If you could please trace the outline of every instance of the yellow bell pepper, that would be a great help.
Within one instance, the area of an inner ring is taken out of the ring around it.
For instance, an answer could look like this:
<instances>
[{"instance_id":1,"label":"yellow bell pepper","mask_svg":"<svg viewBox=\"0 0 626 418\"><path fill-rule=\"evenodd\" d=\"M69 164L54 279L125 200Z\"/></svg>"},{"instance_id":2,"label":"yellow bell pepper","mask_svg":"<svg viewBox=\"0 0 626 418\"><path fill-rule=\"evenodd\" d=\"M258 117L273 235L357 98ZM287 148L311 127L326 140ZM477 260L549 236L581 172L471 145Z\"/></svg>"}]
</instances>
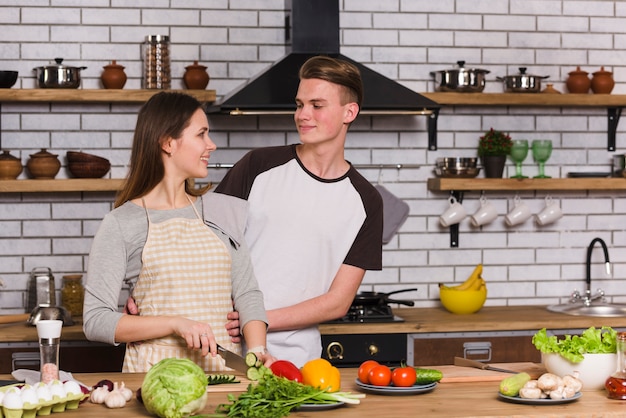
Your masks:
<instances>
[{"instance_id":1,"label":"yellow bell pepper","mask_svg":"<svg viewBox=\"0 0 626 418\"><path fill-rule=\"evenodd\" d=\"M328 361L321 358L308 361L301 369L303 379L302 383L308 385L322 389L327 389L328 392L336 392L340 390L341 384L341 378L339 369L335 367Z\"/></svg>"}]
</instances>

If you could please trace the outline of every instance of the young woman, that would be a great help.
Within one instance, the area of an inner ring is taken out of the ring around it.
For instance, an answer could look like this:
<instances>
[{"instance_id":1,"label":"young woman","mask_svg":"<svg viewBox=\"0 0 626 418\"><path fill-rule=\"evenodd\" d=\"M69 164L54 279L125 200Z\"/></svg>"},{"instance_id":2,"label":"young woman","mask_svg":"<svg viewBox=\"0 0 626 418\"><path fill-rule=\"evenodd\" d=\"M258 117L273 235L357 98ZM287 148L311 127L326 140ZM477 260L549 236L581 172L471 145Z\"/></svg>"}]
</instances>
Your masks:
<instances>
[{"instance_id":1,"label":"young woman","mask_svg":"<svg viewBox=\"0 0 626 418\"><path fill-rule=\"evenodd\" d=\"M196 189L192 187L192 179L206 177L209 158L216 147L210 138L207 118L199 102L191 96L178 93L162 92L153 96L140 110L135 131L128 176L115 202L115 209L105 216L94 239L89 258L84 311L84 331L88 339L112 344L127 343L123 372L144 372L161 359L171 357L188 357L208 371L225 370L224 360L217 355L217 344L241 354L241 346L232 342L225 327L228 313L236 309L242 321L242 333L249 350L257 352L268 366L274 358L265 350L267 321L262 296L256 281L243 235L247 213L247 204L243 200L219 194L205 193L208 188ZM126 282L139 310L139 315L126 315L118 310L120 291Z\"/></svg>"}]
</instances>

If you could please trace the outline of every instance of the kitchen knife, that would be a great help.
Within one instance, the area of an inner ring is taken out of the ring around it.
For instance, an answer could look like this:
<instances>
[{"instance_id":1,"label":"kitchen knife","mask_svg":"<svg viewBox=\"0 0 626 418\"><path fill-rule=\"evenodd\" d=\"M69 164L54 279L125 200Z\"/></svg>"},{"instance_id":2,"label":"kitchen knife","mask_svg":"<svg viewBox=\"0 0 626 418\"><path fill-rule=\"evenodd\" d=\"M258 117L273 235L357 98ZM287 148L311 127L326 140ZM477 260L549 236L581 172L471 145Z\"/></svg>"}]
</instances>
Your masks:
<instances>
[{"instance_id":1,"label":"kitchen knife","mask_svg":"<svg viewBox=\"0 0 626 418\"><path fill-rule=\"evenodd\" d=\"M226 366L228 367L244 373L245 376L249 368L245 361L245 359L237 354L226 349L218 344L217 346L218 352L222 357L225 361Z\"/></svg>"},{"instance_id":2,"label":"kitchen knife","mask_svg":"<svg viewBox=\"0 0 626 418\"><path fill-rule=\"evenodd\" d=\"M460 357L454 357L454 365L457 366L473 367L478 369L494 371L506 373L511 373L516 374L520 372L489 366L490 365L478 361Z\"/></svg>"}]
</instances>

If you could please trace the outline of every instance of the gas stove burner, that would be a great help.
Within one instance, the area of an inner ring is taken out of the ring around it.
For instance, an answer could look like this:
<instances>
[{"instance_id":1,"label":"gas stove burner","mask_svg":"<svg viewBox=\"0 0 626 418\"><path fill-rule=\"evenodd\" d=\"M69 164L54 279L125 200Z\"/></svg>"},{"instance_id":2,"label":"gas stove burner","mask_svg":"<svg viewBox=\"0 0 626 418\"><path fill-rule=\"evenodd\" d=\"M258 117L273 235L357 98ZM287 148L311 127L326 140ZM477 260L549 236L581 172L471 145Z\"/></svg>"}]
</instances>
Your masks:
<instances>
[{"instance_id":1,"label":"gas stove burner","mask_svg":"<svg viewBox=\"0 0 626 418\"><path fill-rule=\"evenodd\" d=\"M387 305L364 306L354 305L349 308L348 313L344 316L328 323L373 323L380 322L378 323L393 322L403 322L404 319L393 314L391 307Z\"/></svg>"}]
</instances>

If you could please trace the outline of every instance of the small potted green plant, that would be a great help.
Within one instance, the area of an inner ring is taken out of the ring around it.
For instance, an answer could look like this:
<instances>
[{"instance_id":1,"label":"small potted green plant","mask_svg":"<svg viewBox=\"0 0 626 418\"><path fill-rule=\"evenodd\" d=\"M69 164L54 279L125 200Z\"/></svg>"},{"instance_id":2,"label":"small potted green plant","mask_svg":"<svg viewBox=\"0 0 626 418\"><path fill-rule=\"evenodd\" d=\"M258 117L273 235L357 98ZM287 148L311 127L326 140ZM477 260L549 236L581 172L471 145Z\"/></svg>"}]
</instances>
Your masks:
<instances>
[{"instance_id":1,"label":"small potted green plant","mask_svg":"<svg viewBox=\"0 0 626 418\"><path fill-rule=\"evenodd\" d=\"M510 153L512 145L512 140L508 133L496 130L492 128L479 138L478 153L485 171L485 177L490 178L501 178L503 173L507 157Z\"/></svg>"}]
</instances>

